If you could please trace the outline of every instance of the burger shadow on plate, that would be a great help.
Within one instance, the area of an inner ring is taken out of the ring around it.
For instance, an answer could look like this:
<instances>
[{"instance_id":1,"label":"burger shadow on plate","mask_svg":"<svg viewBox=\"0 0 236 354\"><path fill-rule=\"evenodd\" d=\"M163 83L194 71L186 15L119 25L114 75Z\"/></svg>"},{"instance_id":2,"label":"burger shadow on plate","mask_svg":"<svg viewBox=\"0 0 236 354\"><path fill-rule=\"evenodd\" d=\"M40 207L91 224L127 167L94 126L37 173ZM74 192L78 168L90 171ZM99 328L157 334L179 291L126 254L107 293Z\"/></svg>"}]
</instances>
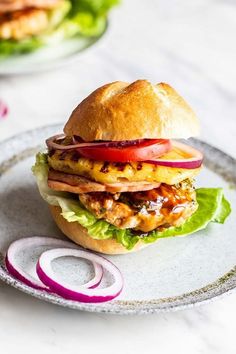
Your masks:
<instances>
[{"instance_id":1,"label":"burger shadow on plate","mask_svg":"<svg viewBox=\"0 0 236 354\"><path fill-rule=\"evenodd\" d=\"M0 231L0 251L4 251L12 241L20 238L30 236L48 236L65 238L61 232L54 223L49 211L47 204L43 201L38 192L35 185L31 184L27 184L6 189L2 192L0 197L2 206L0 210L0 222L1 226Z\"/></svg>"}]
</instances>

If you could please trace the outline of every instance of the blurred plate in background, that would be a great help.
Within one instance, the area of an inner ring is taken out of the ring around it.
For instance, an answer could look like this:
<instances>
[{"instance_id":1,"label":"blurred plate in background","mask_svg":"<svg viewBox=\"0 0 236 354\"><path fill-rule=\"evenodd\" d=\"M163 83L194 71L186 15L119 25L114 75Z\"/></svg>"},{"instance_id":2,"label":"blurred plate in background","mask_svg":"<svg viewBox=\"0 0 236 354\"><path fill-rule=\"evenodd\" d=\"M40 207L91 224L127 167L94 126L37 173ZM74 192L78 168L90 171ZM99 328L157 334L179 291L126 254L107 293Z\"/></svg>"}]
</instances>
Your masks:
<instances>
[{"instance_id":1,"label":"blurred plate in background","mask_svg":"<svg viewBox=\"0 0 236 354\"><path fill-rule=\"evenodd\" d=\"M107 31L108 22L104 31L100 36L94 37L76 37L72 39L65 40L59 44L45 47L31 54L23 54L10 57L6 59L0 60L0 75L14 75L36 73L41 71L54 69L67 64L73 60L78 59L82 52L89 48L93 48L103 38Z\"/></svg>"}]
</instances>

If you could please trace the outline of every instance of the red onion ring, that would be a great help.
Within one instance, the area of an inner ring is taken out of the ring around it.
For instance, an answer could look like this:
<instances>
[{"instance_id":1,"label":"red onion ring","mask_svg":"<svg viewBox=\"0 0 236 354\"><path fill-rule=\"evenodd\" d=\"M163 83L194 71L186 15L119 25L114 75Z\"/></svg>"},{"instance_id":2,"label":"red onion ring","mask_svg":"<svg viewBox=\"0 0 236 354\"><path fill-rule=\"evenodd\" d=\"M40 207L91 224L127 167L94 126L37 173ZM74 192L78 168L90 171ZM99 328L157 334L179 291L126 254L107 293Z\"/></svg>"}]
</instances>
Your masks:
<instances>
[{"instance_id":1,"label":"red onion ring","mask_svg":"<svg viewBox=\"0 0 236 354\"><path fill-rule=\"evenodd\" d=\"M36 267L39 257L42 252L37 252L37 247L43 247L45 251L49 249L55 248L71 248L78 249L78 246L70 242L54 238L34 236L20 239L13 242L8 248L5 260L6 267L9 273L17 279L23 282L23 283L36 289L43 290L50 292L52 291L38 278L36 271ZM94 278L87 283L82 286L84 287L93 288L99 285L101 281L103 274L103 268L98 264L92 261L94 268L95 274ZM25 255L26 251L28 255L30 254L30 264L26 268L27 263L23 268L21 258ZM22 252L22 255L19 254Z\"/></svg>"},{"instance_id":2,"label":"red onion ring","mask_svg":"<svg viewBox=\"0 0 236 354\"><path fill-rule=\"evenodd\" d=\"M1 100L0 101L0 118L5 118L8 113L8 108L6 104Z\"/></svg>"},{"instance_id":3,"label":"red onion ring","mask_svg":"<svg viewBox=\"0 0 236 354\"><path fill-rule=\"evenodd\" d=\"M124 147L137 145L145 141L145 139L141 139L129 141L119 141L99 142L85 142L81 143L77 142L76 138L74 136L73 138L74 144L67 145L63 145L56 143L58 142L55 141L64 139L67 136L63 134L58 134L47 139L46 141L46 145L47 145L49 149L66 150L77 149L75 148L96 147L106 148L113 147Z\"/></svg>"},{"instance_id":4,"label":"red onion ring","mask_svg":"<svg viewBox=\"0 0 236 354\"><path fill-rule=\"evenodd\" d=\"M37 273L42 282L51 289L51 290L64 298L76 301L91 303L95 303L109 301L118 296L122 290L123 286L123 279L121 273L115 265L103 257L93 253L77 249L59 248L61 249L55 249L44 252L40 257L37 266ZM114 281L112 284L105 288L87 289L81 286L71 285L58 279L52 268L51 264L53 260L64 256L70 256L84 258L100 265L113 275Z\"/></svg>"},{"instance_id":5,"label":"red onion ring","mask_svg":"<svg viewBox=\"0 0 236 354\"><path fill-rule=\"evenodd\" d=\"M173 148L176 148L186 153L186 154L190 156L189 158L176 160L167 160L159 158L160 159L155 159L144 161L147 163L149 163L161 166L171 167L176 168L193 169L198 168L202 165L203 159L203 154L199 151L192 147L182 143L176 141L172 141Z\"/></svg>"},{"instance_id":6,"label":"red onion ring","mask_svg":"<svg viewBox=\"0 0 236 354\"><path fill-rule=\"evenodd\" d=\"M64 134L60 134L53 136L49 138L45 141L48 148L50 149L54 149L63 150L75 148L75 145L68 145L68 146L57 144L59 143L55 143L55 140L61 140L65 138L67 136Z\"/></svg>"}]
</instances>

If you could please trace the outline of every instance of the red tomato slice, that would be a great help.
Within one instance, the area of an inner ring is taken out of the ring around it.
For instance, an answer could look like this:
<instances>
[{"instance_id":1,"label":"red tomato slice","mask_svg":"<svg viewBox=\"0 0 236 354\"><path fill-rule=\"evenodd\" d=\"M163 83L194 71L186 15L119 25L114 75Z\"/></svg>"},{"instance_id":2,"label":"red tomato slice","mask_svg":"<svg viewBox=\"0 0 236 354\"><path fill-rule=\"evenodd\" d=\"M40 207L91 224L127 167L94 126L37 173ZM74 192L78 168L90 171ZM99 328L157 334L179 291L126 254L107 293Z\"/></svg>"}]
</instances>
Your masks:
<instances>
[{"instance_id":1,"label":"red tomato slice","mask_svg":"<svg viewBox=\"0 0 236 354\"><path fill-rule=\"evenodd\" d=\"M145 161L146 160L159 157L171 150L171 144L170 140L158 139L143 140L137 144L132 145L128 146L116 146L104 147L93 146L77 148L77 151L84 157L91 159L104 161L115 162Z\"/></svg>"}]
</instances>

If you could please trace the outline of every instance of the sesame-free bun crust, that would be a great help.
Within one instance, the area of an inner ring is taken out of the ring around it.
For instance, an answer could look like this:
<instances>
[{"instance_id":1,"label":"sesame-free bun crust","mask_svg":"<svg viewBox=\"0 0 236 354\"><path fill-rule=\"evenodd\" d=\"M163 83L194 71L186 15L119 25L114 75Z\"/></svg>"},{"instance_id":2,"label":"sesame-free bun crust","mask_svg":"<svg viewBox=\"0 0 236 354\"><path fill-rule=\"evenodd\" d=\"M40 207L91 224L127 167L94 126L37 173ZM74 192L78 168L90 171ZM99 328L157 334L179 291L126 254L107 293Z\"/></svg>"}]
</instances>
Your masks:
<instances>
[{"instance_id":1,"label":"sesame-free bun crust","mask_svg":"<svg viewBox=\"0 0 236 354\"><path fill-rule=\"evenodd\" d=\"M64 129L66 136L78 135L85 141L106 140L117 141L143 139L171 139L188 138L199 134L199 123L196 116L190 107L185 101L172 87L165 83L161 83L154 85L146 80L139 80L129 84L129 83L117 81L103 86L93 92L78 105L72 113Z\"/></svg>"},{"instance_id":2,"label":"sesame-free bun crust","mask_svg":"<svg viewBox=\"0 0 236 354\"><path fill-rule=\"evenodd\" d=\"M117 241L112 239L104 240L97 240L90 237L87 232L85 228L81 226L78 222L68 222L61 214L61 208L57 206L49 205L49 208L54 219L57 225L62 232L69 238L77 244L87 249L106 254L114 255L117 254L122 254L134 252L140 250L148 245L140 241L138 242L130 252L120 244L116 242Z\"/></svg>"}]
</instances>

